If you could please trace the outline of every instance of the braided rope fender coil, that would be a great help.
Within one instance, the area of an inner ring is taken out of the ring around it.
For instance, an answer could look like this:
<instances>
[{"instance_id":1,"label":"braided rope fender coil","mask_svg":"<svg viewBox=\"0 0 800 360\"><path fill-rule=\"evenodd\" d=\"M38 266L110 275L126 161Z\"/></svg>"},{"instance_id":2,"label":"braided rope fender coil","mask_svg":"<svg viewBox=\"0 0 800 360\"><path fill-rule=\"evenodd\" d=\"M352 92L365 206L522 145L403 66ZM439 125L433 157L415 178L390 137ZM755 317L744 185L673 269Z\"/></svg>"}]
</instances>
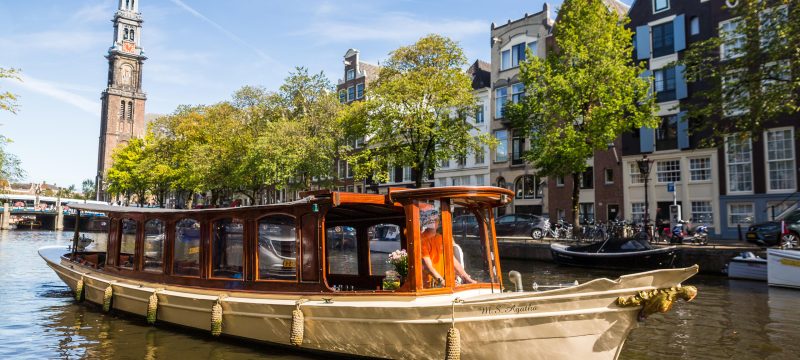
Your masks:
<instances>
[{"instance_id":1,"label":"braided rope fender coil","mask_svg":"<svg viewBox=\"0 0 800 360\"><path fill-rule=\"evenodd\" d=\"M81 276L76 285L75 292L75 300L79 302L82 300L84 289L85 284L84 282L84 278L85 277Z\"/></svg>"},{"instance_id":2,"label":"braided rope fender coil","mask_svg":"<svg viewBox=\"0 0 800 360\"><path fill-rule=\"evenodd\" d=\"M147 322L149 324L155 324L157 317L158 295L157 297L158 289L149 297L149 299L146 316Z\"/></svg>"},{"instance_id":3,"label":"braided rope fender coil","mask_svg":"<svg viewBox=\"0 0 800 360\"><path fill-rule=\"evenodd\" d=\"M106 288L104 292L103 305L103 311L105 312L109 312L111 308L113 295L113 288L111 284L109 284L107 288Z\"/></svg>"},{"instance_id":4,"label":"braided rope fender coil","mask_svg":"<svg viewBox=\"0 0 800 360\"><path fill-rule=\"evenodd\" d=\"M303 342L304 334L304 315L299 306L308 300L301 299L296 302L296 308L292 312L292 319L290 331L290 344L296 346L301 346Z\"/></svg>"},{"instance_id":5,"label":"braided rope fender coil","mask_svg":"<svg viewBox=\"0 0 800 360\"><path fill-rule=\"evenodd\" d=\"M451 326L448 330L446 339L445 360L460 360L461 348L460 334L459 330L455 328L455 307L456 303L463 303L464 301L459 298L455 298L452 303Z\"/></svg>"},{"instance_id":6,"label":"braided rope fender coil","mask_svg":"<svg viewBox=\"0 0 800 360\"><path fill-rule=\"evenodd\" d=\"M222 331L222 327L223 313L221 304L222 296L219 296L212 308L211 315L211 334L214 336L219 336Z\"/></svg>"}]
</instances>

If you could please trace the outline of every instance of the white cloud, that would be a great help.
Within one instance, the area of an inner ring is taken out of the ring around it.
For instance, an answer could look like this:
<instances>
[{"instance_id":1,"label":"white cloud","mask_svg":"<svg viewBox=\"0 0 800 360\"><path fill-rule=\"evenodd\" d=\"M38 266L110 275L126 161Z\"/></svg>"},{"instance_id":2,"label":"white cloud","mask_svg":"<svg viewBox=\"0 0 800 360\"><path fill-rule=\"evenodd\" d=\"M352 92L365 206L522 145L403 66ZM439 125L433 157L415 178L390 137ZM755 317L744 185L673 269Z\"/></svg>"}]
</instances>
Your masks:
<instances>
[{"instance_id":1,"label":"white cloud","mask_svg":"<svg viewBox=\"0 0 800 360\"><path fill-rule=\"evenodd\" d=\"M75 22L82 23L86 23L104 21L108 21L112 19L114 13L113 4L109 2L99 2L101 3L87 5L79 9L72 15L70 19Z\"/></svg>"},{"instance_id":2,"label":"white cloud","mask_svg":"<svg viewBox=\"0 0 800 360\"><path fill-rule=\"evenodd\" d=\"M377 40L398 42L399 41L413 41L425 35L432 33L439 33L457 40L476 34L488 33L489 28L484 20L462 20L450 19L430 20L415 18L413 14L395 12L393 13L384 13L361 17L359 21L351 21L347 19L321 19L313 23L308 30L294 33L294 35L310 35L326 42L333 42L344 43L360 41Z\"/></svg>"},{"instance_id":3,"label":"white cloud","mask_svg":"<svg viewBox=\"0 0 800 360\"><path fill-rule=\"evenodd\" d=\"M96 49L106 42L111 45L112 39L108 32L103 32L81 31L70 30L69 34L65 34L64 30L47 31L17 35L12 37L0 38L0 47L5 51L12 52L39 51L56 51L62 54L66 52L73 53Z\"/></svg>"},{"instance_id":4,"label":"white cloud","mask_svg":"<svg viewBox=\"0 0 800 360\"><path fill-rule=\"evenodd\" d=\"M65 86L43 80L38 79L22 74L22 82L18 85L33 92L39 93L57 100L71 105L81 110L95 115L99 114L100 105L97 101L88 99L71 91L70 88L82 88L82 86Z\"/></svg>"},{"instance_id":5,"label":"white cloud","mask_svg":"<svg viewBox=\"0 0 800 360\"><path fill-rule=\"evenodd\" d=\"M252 45L237 35L228 30L222 26L194 9L182 1L180 0L170 0L175 4L196 17L209 24L216 29L235 42L251 50L264 60L279 65L277 61L258 48Z\"/></svg>"}]
</instances>

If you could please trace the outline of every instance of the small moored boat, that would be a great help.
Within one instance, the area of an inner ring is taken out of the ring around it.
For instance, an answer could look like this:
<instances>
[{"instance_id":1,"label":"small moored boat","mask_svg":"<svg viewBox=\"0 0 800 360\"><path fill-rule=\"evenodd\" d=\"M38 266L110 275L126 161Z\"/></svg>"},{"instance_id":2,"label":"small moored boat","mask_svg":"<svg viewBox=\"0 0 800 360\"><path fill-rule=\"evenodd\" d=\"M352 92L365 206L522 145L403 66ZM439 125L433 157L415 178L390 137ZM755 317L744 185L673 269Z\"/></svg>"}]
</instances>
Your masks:
<instances>
[{"instance_id":1,"label":"small moored boat","mask_svg":"<svg viewBox=\"0 0 800 360\"><path fill-rule=\"evenodd\" d=\"M527 292L504 291L491 208L509 203L513 192L495 187L450 187L392 191L387 195L320 192L309 193L301 201L272 205L221 209L175 210L76 204L72 208L107 214L109 221L107 249L83 250L52 247L40 249L42 258L75 293L77 300L102 305L104 309L140 315L152 323L170 323L220 334L317 351L382 358L454 358L457 354L470 359L527 358L532 354L547 359L615 359L619 354L626 338L639 319L655 312L667 312L678 299L692 300L697 289L680 284L698 271L697 266L626 275L614 280L600 279L559 289ZM452 213L474 215L476 226L469 235L452 237ZM386 250L370 247L373 241L393 243L406 251L394 251L388 263Z\"/></svg>"},{"instance_id":2,"label":"small moored boat","mask_svg":"<svg viewBox=\"0 0 800 360\"><path fill-rule=\"evenodd\" d=\"M730 260L727 269L728 277L736 279L745 279L763 281L767 281L767 260L757 256L751 252L745 252Z\"/></svg>"},{"instance_id":3,"label":"small moored boat","mask_svg":"<svg viewBox=\"0 0 800 360\"><path fill-rule=\"evenodd\" d=\"M633 269L648 269L673 268L679 249L675 246L655 248L645 239L633 238L610 238L606 241L580 246L570 246L558 243L551 244L551 253L555 262L562 265L597 268L626 270Z\"/></svg>"}]
</instances>

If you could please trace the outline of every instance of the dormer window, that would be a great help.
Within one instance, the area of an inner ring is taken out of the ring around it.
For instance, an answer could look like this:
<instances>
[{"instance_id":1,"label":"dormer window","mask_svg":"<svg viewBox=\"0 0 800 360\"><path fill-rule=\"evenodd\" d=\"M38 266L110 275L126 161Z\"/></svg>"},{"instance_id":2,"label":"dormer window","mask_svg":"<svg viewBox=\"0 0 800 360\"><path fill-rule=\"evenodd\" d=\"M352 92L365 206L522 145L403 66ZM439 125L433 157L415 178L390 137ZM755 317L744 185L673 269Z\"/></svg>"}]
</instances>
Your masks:
<instances>
[{"instance_id":1,"label":"dormer window","mask_svg":"<svg viewBox=\"0 0 800 360\"><path fill-rule=\"evenodd\" d=\"M653 13L656 13L661 11L668 10L670 6L669 1L670 0L653 0Z\"/></svg>"},{"instance_id":2,"label":"dormer window","mask_svg":"<svg viewBox=\"0 0 800 360\"><path fill-rule=\"evenodd\" d=\"M355 70L353 69L348 69L346 73L346 80L353 80L355 77Z\"/></svg>"}]
</instances>

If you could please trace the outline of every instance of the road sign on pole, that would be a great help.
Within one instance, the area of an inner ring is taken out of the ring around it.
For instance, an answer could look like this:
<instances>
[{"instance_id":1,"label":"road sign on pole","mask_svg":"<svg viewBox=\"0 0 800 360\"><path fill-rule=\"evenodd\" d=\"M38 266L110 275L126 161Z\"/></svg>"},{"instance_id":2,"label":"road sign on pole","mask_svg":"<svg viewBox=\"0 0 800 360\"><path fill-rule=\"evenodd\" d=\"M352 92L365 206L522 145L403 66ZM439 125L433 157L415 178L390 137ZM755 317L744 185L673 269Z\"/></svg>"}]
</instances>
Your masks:
<instances>
[{"instance_id":1,"label":"road sign on pole","mask_svg":"<svg viewBox=\"0 0 800 360\"><path fill-rule=\"evenodd\" d=\"M673 182L669 182L667 185L667 191L670 192L674 192L675 190L675 183Z\"/></svg>"}]
</instances>

